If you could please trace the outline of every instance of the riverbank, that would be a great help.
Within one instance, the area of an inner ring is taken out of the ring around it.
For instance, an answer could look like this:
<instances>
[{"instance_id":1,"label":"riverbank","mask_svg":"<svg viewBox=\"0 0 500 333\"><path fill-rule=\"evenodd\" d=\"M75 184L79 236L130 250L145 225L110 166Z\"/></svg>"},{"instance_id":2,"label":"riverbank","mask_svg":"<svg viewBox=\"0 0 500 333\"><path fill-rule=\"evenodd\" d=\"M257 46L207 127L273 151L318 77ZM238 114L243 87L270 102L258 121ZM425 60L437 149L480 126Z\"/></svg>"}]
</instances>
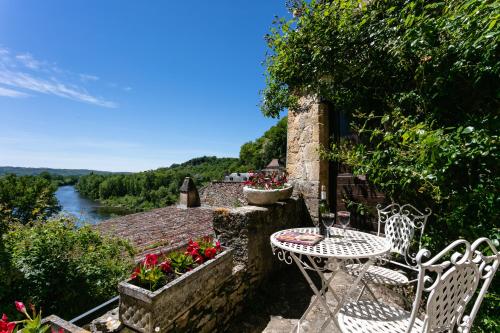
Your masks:
<instances>
[{"instance_id":1,"label":"riverbank","mask_svg":"<svg viewBox=\"0 0 500 333\"><path fill-rule=\"evenodd\" d=\"M92 224L97 224L104 220L119 216L127 215L133 213L133 212L123 208L106 206L101 204L100 202L91 200L81 195L73 185L65 185L59 187L56 192L55 195L61 206L61 212L69 214L76 217L79 221Z\"/></svg>"}]
</instances>

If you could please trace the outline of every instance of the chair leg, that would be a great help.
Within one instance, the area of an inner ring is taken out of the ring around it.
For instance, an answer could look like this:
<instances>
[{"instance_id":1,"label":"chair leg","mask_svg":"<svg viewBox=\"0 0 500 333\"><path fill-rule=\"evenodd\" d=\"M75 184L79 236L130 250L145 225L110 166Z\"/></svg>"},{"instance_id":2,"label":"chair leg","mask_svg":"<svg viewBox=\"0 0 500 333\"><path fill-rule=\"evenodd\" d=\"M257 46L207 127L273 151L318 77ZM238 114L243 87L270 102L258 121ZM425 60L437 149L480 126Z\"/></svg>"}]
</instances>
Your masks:
<instances>
[{"instance_id":1,"label":"chair leg","mask_svg":"<svg viewBox=\"0 0 500 333\"><path fill-rule=\"evenodd\" d=\"M364 292L366 288L366 283L363 282L363 285L361 290L359 294L356 299L356 302L360 302L359 301Z\"/></svg>"},{"instance_id":2,"label":"chair leg","mask_svg":"<svg viewBox=\"0 0 500 333\"><path fill-rule=\"evenodd\" d=\"M368 287L368 285L366 285L366 288L371 296L375 301L377 303L379 303L379 301L377 297L376 297L371 289L371 288Z\"/></svg>"}]
</instances>

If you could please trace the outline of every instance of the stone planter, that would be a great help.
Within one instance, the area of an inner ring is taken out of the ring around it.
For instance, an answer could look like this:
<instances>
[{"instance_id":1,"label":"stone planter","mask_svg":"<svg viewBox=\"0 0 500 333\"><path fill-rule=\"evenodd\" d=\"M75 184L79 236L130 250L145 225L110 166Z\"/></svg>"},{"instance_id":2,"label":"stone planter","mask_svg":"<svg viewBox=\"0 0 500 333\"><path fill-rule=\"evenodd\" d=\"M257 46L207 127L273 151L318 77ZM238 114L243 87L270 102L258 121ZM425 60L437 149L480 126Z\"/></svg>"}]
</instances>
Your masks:
<instances>
[{"instance_id":1,"label":"stone planter","mask_svg":"<svg viewBox=\"0 0 500 333\"><path fill-rule=\"evenodd\" d=\"M128 280L120 283L118 288L120 293L119 318L123 324L141 333L152 333L168 331L176 319L191 308L208 297L212 292L232 275L232 250L226 249L213 259L180 276L163 287L153 292L131 284Z\"/></svg>"},{"instance_id":2,"label":"stone planter","mask_svg":"<svg viewBox=\"0 0 500 333\"><path fill-rule=\"evenodd\" d=\"M284 188L280 189L267 190L257 189L245 186L243 190L248 203L251 205L270 205L280 201L286 200L290 198L293 192L293 185L286 184L288 185Z\"/></svg>"},{"instance_id":3,"label":"stone planter","mask_svg":"<svg viewBox=\"0 0 500 333\"><path fill-rule=\"evenodd\" d=\"M50 315L42 320L42 323L50 325L50 329L46 332L48 333L53 332L60 332L62 328L64 333L90 333L90 332L82 328L70 323L67 321L55 315Z\"/></svg>"}]
</instances>

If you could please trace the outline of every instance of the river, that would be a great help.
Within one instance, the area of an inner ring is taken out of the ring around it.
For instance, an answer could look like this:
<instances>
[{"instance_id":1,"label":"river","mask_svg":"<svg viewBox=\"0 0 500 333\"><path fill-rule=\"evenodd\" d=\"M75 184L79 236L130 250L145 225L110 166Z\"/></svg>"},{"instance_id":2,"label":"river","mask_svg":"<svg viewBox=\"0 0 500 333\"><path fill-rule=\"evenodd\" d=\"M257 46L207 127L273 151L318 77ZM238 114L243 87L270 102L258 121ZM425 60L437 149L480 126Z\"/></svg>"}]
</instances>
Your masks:
<instances>
[{"instance_id":1,"label":"river","mask_svg":"<svg viewBox=\"0 0 500 333\"><path fill-rule=\"evenodd\" d=\"M112 217L129 214L129 211L117 208L103 206L98 203L83 196L76 190L74 186L68 185L66 186L60 186L55 194L61 206L61 212L70 214L76 217L81 222L96 224Z\"/></svg>"}]
</instances>

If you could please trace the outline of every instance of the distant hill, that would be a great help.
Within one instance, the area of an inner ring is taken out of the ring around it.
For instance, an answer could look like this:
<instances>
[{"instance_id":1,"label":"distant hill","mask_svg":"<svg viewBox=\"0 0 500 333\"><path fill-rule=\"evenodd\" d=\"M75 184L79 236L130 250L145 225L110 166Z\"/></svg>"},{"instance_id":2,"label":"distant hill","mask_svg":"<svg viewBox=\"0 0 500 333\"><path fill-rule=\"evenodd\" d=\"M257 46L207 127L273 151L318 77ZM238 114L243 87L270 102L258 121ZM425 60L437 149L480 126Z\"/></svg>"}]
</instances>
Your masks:
<instances>
[{"instance_id":1,"label":"distant hill","mask_svg":"<svg viewBox=\"0 0 500 333\"><path fill-rule=\"evenodd\" d=\"M87 175L92 173L101 175L112 174L112 172L104 171L100 171L84 169L63 169L41 168L15 167L6 166L0 166L0 176L6 174L15 174L19 176L34 175L38 175L45 172L55 175L66 176L78 176Z\"/></svg>"}]
</instances>

